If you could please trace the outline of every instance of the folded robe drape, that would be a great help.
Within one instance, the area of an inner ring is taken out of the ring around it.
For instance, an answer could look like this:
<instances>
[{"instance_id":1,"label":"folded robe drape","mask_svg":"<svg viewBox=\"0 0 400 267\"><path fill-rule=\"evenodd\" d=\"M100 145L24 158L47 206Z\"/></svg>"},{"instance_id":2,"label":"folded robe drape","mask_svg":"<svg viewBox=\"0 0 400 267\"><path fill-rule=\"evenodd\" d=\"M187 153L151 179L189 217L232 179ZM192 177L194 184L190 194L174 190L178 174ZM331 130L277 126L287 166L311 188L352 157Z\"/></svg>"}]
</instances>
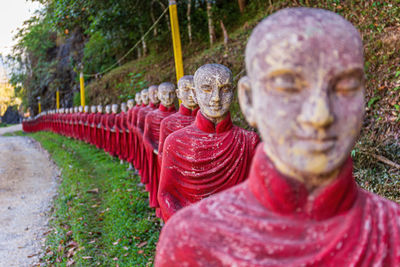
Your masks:
<instances>
[{"instance_id":1,"label":"folded robe drape","mask_svg":"<svg viewBox=\"0 0 400 267\"><path fill-rule=\"evenodd\" d=\"M92 133L93 143L98 149L99 147L99 134L101 130L102 129L98 128L99 124L101 123L102 113L98 112L96 114L95 112L94 121L93 120L94 127L92 129Z\"/></svg>"},{"instance_id":2,"label":"folded robe drape","mask_svg":"<svg viewBox=\"0 0 400 267\"><path fill-rule=\"evenodd\" d=\"M248 131L233 125L230 118L230 114L216 126L198 111L194 124L170 134L165 141L162 162L158 200L161 208L163 219L166 221L178 210L211 195L231 187L243 181L247 177L251 160L255 152L255 148L259 141L259 138L255 132Z\"/></svg>"},{"instance_id":3,"label":"folded robe drape","mask_svg":"<svg viewBox=\"0 0 400 267\"><path fill-rule=\"evenodd\" d=\"M145 105L136 105L132 110L132 114L129 125L130 125L130 134L131 146L130 150L129 163L130 161L137 170L140 164L140 160L138 148L137 134L136 130L137 126L138 116L139 112L142 107L145 107Z\"/></svg>"},{"instance_id":4,"label":"folded robe drape","mask_svg":"<svg viewBox=\"0 0 400 267\"><path fill-rule=\"evenodd\" d=\"M106 127L106 150L111 156L115 156L116 154L116 146L115 148L116 143L115 126L115 122L116 114L114 113L110 113L112 114L107 114Z\"/></svg>"},{"instance_id":5,"label":"folded robe drape","mask_svg":"<svg viewBox=\"0 0 400 267\"><path fill-rule=\"evenodd\" d=\"M261 143L252 164L249 178L241 184L189 207L176 214L163 228L157 248L156 266L176 266L183 261L189 266L361 266L400 266L400 205L358 188L352 175L352 162L350 157L342 168L335 181L310 193L302 183L280 174L267 157Z\"/></svg>"},{"instance_id":6,"label":"folded robe drape","mask_svg":"<svg viewBox=\"0 0 400 267\"><path fill-rule=\"evenodd\" d=\"M152 111L158 108L158 105L156 105L152 103L150 103L150 104L140 109L138 114L136 131L137 141L137 149L139 153L137 156L140 157L140 163L137 167L137 171L138 170L141 177L141 182L146 185L149 181L144 178L148 176L147 172L148 170L147 166L148 162L146 156L143 140L143 136L145 125L145 119L147 114Z\"/></svg>"},{"instance_id":7,"label":"folded robe drape","mask_svg":"<svg viewBox=\"0 0 400 267\"><path fill-rule=\"evenodd\" d=\"M199 108L192 110L188 109L182 104L181 104L178 112L167 117L161 123L160 130L160 134L158 150L158 155L159 161L162 159L163 147L166 138L172 133L189 125L193 123L198 112ZM161 167L161 162L159 164Z\"/></svg>"},{"instance_id":8,"label":"folded robe drape","mask_svg":"<svg viewBox=\"0 0 400 267\"><path fill-rule=\"evenodd\" d=\"M158 160L157 156L154 152L155 149L159 150L158 149L160 133L160 126L163 119L177 112L174 105L169 108L166 107L161 104L158 109L148 113L145 120L145 128L143 138L144 147L146 152L146 158L148 162L147 166L149 171L147 171L148 177L144 177L149 181L147 185L146 183L146 188L149 193L149 199L150 207L158 207L157 194L158 190L159 178L159 171Z\"/></svg>"}]
</instances>

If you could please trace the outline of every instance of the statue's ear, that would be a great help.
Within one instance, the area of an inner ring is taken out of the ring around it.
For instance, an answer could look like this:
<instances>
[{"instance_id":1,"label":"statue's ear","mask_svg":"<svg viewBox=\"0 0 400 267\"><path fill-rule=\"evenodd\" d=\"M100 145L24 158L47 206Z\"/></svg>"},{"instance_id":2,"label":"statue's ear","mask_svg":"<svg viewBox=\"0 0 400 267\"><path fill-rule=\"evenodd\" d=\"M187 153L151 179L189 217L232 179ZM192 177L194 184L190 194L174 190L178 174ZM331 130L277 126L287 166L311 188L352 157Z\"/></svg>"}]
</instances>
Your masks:
<instances>
[{"instance_id":1,"label":"statue's ear","mask_svg":"<svg viewBox=\"0 0 400 267\"><path fill-rule=\"evenodd\" d=\"M196 92L194 87L193 86L190 90L190 94L192 97L194 101L197 105L199 104L197 99Z\"/></svg>"},{"instance_id":2,"label":"statue's ear","mask_svg":"<svg viewBox=\"0 0 400 267\"><path fill-rule=\"evenodd\" d=\"M179 92L179 89L175 89L175 93L177 98L181 99Z\"/></svg>"},{"instance_id":3,"label":"statue's ear","mask_svg":"<svg viewBox=\"0 0 400 267\"><path fill-rule=\"evenodd\" d=\"M246 119L250 126L255 127L256 127L255 113L254 111L253 100L253 96L251 91L251 87L250 80L246 75L239 80L238 85L238 97L240 106L243 113Z\"/></svg>"}]
</instances>

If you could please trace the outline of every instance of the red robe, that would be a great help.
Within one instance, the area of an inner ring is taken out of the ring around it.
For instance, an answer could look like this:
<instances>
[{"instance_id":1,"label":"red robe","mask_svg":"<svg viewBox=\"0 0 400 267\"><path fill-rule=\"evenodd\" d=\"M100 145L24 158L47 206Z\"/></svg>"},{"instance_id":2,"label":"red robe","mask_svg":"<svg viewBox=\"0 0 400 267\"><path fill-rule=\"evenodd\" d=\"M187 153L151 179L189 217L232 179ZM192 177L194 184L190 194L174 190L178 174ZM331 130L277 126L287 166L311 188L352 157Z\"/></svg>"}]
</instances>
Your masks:
<instances>
[{"instance_id":1,"label":"red robe","mask_svg":"<svg viewBox=\"0 0 400 267\"><path fill-rule=\"evenodd\" d=\"M93 141L92 142L93 145L96 145L97 148L100 148L99 143L99 138L101 130L98 126L101 122L102 114L103 113L97 112L94 116L92 131L91 136L93 137L91 137Z\"/></svg>"},{"instance_id":2,"label":"red robe","mask_svg":"<svg viewBox=\"0 0 400 267\"><path fill-rule=\"evenodd\" d=\"M127 114L124 112L122 112L117 115L116 120L116 128L119 130L116 132L117 150L117 154L120 160L126 160L127 158L126 153L127 155L127 148L128 150L127 144L128 140L127 139Z\"/></svg>"},{"instance_id":3,"label":"red robe","mask_svg":"<svg viewBox=\"0 0 400 267\"><path fill-rule=\"evenodd\" d=\"M103 150L107 152L107 135L108 137L107 130L107 124L108 116L111 114L104 113L106 114L102 114L100 122L101 126L100 131L99 142L98 144L100 149L105 149Z\"/></svg>"},{"instance_id":4,"label":"red robe","mask_svg":"<svg viewBox=\"0 0 400 267\"><path fill-rule=\"evenodd\" d=\"M92 131L93 133L93 128L95 113L90 113L87 118L88 118L87 121L88 124L86 128L86 139L88 143L92 144L94 139L92 138L93 136Z\"/></svg>"},{"instance_id":5,"label":"red robe","mask_svg":"<svg viewBox=\"0 0 400 267\"><path fill-rule=\"evenodd\" d=\"M147 114L157 108L159 106L152 103L148 104L150 105L144 107L140 109L138 114L136 131L137 141L137 149L139 153L138 153L137 157L141 158L139 159L140 163L137 167L136 169L138 170L141 177L141 182L145 184L149 183L147 182L149 181L144 178L148 176L146 172L149 169L146 167L148 163L146 157L143 141L143 136L145 124L145 119Z\"/></svg>"},{"instance_id":6,"label":"red robe","mask_svg":"<svg viewBox=\"0 0 400 267\"><path fill-rule=\"evenodd\" d=\"M194 121L197 114L199 108L192 110L187 108L181 104L178 112L167 117L161 123L160 130L160 134L158 150L158 155L159 161L162 159L163 147L166 138L172 133L187 126L191 125ZM161 161L160 164L161 167Z\"/></svg>"},{"instance_id":7,"label":"red robe","mask_svg":"<svg viewBox=\"0 0 400 267\"><path fill-rule=\"evenodd\" d=\"M146 106L144 105L136 105L135 107L131 109L131 116L128 123L128 126L130 130L129 141L130 139L130 147L129 151L130 153L128 161L132 163L136 170L139 164L139 158L137 155L139 154L137 150L137 133L136 131L138 114L141 108Z\"/></svg>"},{"instance_id":8,"label":"red robe","mask_svg":"<svg viewBox=\"0 0 400 267\"><path fill-rule=\"evenodd\" d=\"M309 192L301 182L281 175L267 157L261 144L253 161L249 178L246 182L182 210L173 217L163 229L157 249L156 266L179 266L183 261L188 266L364 266L400 266L400 206L395 203L358 188L352 175L352 162L350 158L343 166L336 180L325 186Z\"/></svg>"},{"instance_id":9,"label":"red robe","mask_svg":"<svg viewBox=\"0 0 400 267\"><path fill-rule=\"evenodd\" d=\"M147 178L149 182L146 186L146 188L149 194L150 207L159 207L157 199L158 186L159 182L159 172L160 166L158 166L158 160L157 156L154 152L155 149L158 149L160 134L160 129L161 121L171 115L177 112L174 105L168 108L160 104L159 109L158 109L148 113L145 120L144 141L144 145L146 152L146 156L148 163L148 170L147 172L148 176Z\"/></svg>"},{"instance_id":10,"label":"red robe","mask_svg":"<svg viewBox=\"0 0 400 267\"><path fill-rule=\"evenodd\" d=\"M244 181L248 174L251 160L254 154L256 145L259 143L259 138L255 132L248 131L233 125L231 121L230 114L216 126L198 111L194 124L170 134L165 141L162 163L158 199L161 208L163 219L166 221L178 210L202 199L231 187Z\"/></svg>"},{"instance_id":11,"label":"red robe","mask_svg":"<svg viewBox=\"0 0 400 267\"><path fill-rule=\"evenodd\" d=\"M114 125L115 127L115 122L116 114L114 113L110 113L112 114L107 114L106 125L106 142L105 147L106 145L106 150L111 156L115 156L116 154L116 137L115 130Z\"/></svg>"}]
</instances>

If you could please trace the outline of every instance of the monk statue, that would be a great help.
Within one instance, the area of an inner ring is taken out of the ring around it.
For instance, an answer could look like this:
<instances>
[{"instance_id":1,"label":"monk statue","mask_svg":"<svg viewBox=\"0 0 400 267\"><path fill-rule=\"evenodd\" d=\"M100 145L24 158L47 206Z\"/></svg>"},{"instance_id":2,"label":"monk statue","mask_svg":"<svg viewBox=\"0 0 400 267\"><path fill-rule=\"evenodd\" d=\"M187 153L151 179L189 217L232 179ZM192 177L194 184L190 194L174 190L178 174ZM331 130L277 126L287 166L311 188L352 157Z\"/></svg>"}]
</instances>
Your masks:
<instances>
[{"instance_id":1,"label":"monk statue","mask_svg":"<svg viewBox=\"0 0 400 267\"><path fill-rule=\"evenodd\" d=\"M254 30L249 39L245 55L247 75L239 81L239 101L244 114L250 124L258 128L263 141L258 147L253 160L249 177L244 183L187 208L175 215L163 229L158 246L155 266L179 266L183 263L188 266L400 266L400 205L360 189L352 176L353 166L350 154L361 129L365 104L363 47L360 35L356 29L341 16L326 10L306 8L291 8L281 10L263 20Z\"/></svg>"},{"instance_id":2,"label":"monk statue","mask_svg":"<svg viewBox=\"0 0 400 267\"><path fill-rule=\"evenodd\" d=\"M130 138L129 136L130 143L129 147L130 145L129 153L130 153L128 161L133 164L133 165L137 170L139 163L139 157L137 156L139 153L137 150L138 145L137 142L138 142L136 133L137 121L138 114L140 109L146 107L144 106L146 105L142 104L141 93L139 92L135 94L135 99L136 105L131 110L131 116L129 120L128 118L128 127L130 131Z\"/></svg>"},{"instance_id":3,"label":"monk statue","mask_svg":"<svg viewBox=\"0 0 400 267\"><path fill-rule=\"evenodd\" d=\"M131 131L131 127L130 125L134 108L135 106L135 100L133 99L129 99L127 102L127 107L126 124L127 130L126 128L127 141L127 145L125 149L125 157L129 164L129 166L128 170L131 171L134 169L132 164L130 160L131 153L130 152L131 147L132 149Z\"/></svg>"},{"instance_id":4,"label":"monk statue","mask_svg":"<svg viewBox=\"0 0 400 267\"><path fill-rule=\"evenodd\" d=\"M160 100L158 98L158 85L151 85L148 90L146 88L142 92L142 103L146 105L145 107L141 108L138 114L136 130L137 140L137 144L138 144L137 148L138 152L137 157L139 157L140 165L136 166L141 176L141 181L144 185L148 183L148 162L146 156L144 145L143 137L145 126L145 119L147 114L152 111L157 109L159 105ZM151 96L149 104L149 95Z\"/></svg>"},{"instance_id":5,"label":"monk statue","mask_svg":"<svg viewBox=\"0 0 400 267\"><path fill-rule=\"evenodd\" d=\"M116 143L117 155L121 161L121 162L125 160L126 160L125 154L126 156L127 140L127 132L126 134L127 126L127 104L125 103L121 103L121 111L116 117L116 126L115 124L116 130Z\"/></svg>"},{"instance_id":6,"label":"monk statue","mask_svg":"<svg viewBox=\"0 0 400 267\"><path fill-rule=\"evenodd\" d=\"M95 127L93 131L94 131L94 146L95 144L97 148L100 148L101 142L101 121L103 114L103 106L101 105L97 105L96 110L97 108L97 111L94 117L94 123Z\"/></svg>"},{"instance_id":7,"label":"monk statue","mask_svg":"<svg viewBox=\"0 0 400 267\"><path fill-rule=\"evenodd\" d=\"M101 135L100 148L107 152L108 148L109 133L107 130L107 120L111 113L111 107L110 105L106 105L105 108L105 114L102 115L100 123L101 131Z\"/></svg>"},{"instance_id":8,"label":"monk statue","mask_svg":"<svg viewBox=\"0 0 400 267\"><path fill-rule=\"evenodd\" d=\"M114 157L118 156L117 155L117 146L116 133L117 129L116 124L116 117L118 113L119 109L119 105L117 104L112 104L111 107L111 113L108 119L107 126L107 130L109 130L110 131L109 154Z\"/></svg>"},{"instance_id":9,"label":"monk statue","mask_svg":"<svg viewBox=\"0 0 400 267\"><path fill-rule=\"evenodd\" d=\"M157 159L160 133L160 127L161 121L176 112L174 102L176 98L175 85L169 82L164 82L159 85L158 90L158 97L161 103L158 109L148 113L145 120L144 140L143 140L146 153L146 157L148 164L148 177L143 178L149 181L146 187L149 193L150 207L156 208L159 207L157 199L158 186L159 182L159 174L160 166L158 166L158 157Z\"/></svg>"},{"instance_id":10,"label":"monk statue","mask_svg":"<svg viewBox=\"0 0 400 267\"><path fill-rule=\"evenodd\" d=\"M96 115L97 108L95 105L91 105L93 106L90 106L90 113L88 117L88 131L87 135L88 141L90 144L94 144L95 138L95 134L94 130L96 129L94 122L95 115Z\"/></svg>"},{"instance_id":11,"label":"monk statue","mask_svg":"<svg viewBox=\"0 0 400 267\"><path fill-rule=\"evenodd\" d=\"M232 125L229 109L234 95L233 79L231 71L225 66L218 64L208 64L199 68L194 74L194 98L200 109L193 124L169 135L164 142L158 199L162 214L162 218L166 221L176 212L182 208L242 182L247 178L251 160L255 152L255 148L259 141L257 134Z\"/></svg>"},{"instance_id":12,"label":"monk statue","mask_svg":"<svg viewBox=\"0 0 400 267\"><path fill-rule=\"evenodd\" d=\"M160 127L160 136L159 141L158 152L159 166L161 166L162 155L164 142L168 135L193 123L199 109L197 104L194 100L194 96L193 89L194 91L193 75L186 75L181 78L178 82L178 89L176 89L176 93L177 97L181 100L181 104L179 108L179 111L173 114L162 120Z\"/></svg>"}]
</instances>

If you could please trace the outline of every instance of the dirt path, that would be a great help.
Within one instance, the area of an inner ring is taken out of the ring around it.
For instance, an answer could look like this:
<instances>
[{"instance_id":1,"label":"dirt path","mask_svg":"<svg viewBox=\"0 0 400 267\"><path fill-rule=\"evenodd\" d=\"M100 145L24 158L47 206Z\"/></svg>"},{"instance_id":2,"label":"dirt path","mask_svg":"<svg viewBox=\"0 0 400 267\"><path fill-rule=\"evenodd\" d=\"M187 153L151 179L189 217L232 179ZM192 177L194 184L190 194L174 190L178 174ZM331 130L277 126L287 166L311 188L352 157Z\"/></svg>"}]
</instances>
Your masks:
<instances>
[{"instance_id":1,"label":"dirt path","mask_svg":"<svg viewBox=\"0 0 400 267\"><path fill-rule=\"evenodd\" d=\"M20 124L16 124L18 125L15 125L7 127L1 127L0 130L0 136L6 133L18 131L22 130L22 125Z\"/></svg>"},{"instance_id":2,"label":"dirt path","mask_svg":"<svg viewBox=\"0 0 400 267\"><path fill-rule=\"evenodd\" d=\"M56 193L57 179L59 173L56 167L49 159L47 152L42 150L39 144L32 140L26 137L0 137L0 266L31 266L38 262L38 260L44 240L44 234L47 230L48 219L47 215L53 197ZM0 130L0 135L5 132L6 127ZM13 126L13 128L18 130L18 126Z\"/></svg>"}]
</instances>

